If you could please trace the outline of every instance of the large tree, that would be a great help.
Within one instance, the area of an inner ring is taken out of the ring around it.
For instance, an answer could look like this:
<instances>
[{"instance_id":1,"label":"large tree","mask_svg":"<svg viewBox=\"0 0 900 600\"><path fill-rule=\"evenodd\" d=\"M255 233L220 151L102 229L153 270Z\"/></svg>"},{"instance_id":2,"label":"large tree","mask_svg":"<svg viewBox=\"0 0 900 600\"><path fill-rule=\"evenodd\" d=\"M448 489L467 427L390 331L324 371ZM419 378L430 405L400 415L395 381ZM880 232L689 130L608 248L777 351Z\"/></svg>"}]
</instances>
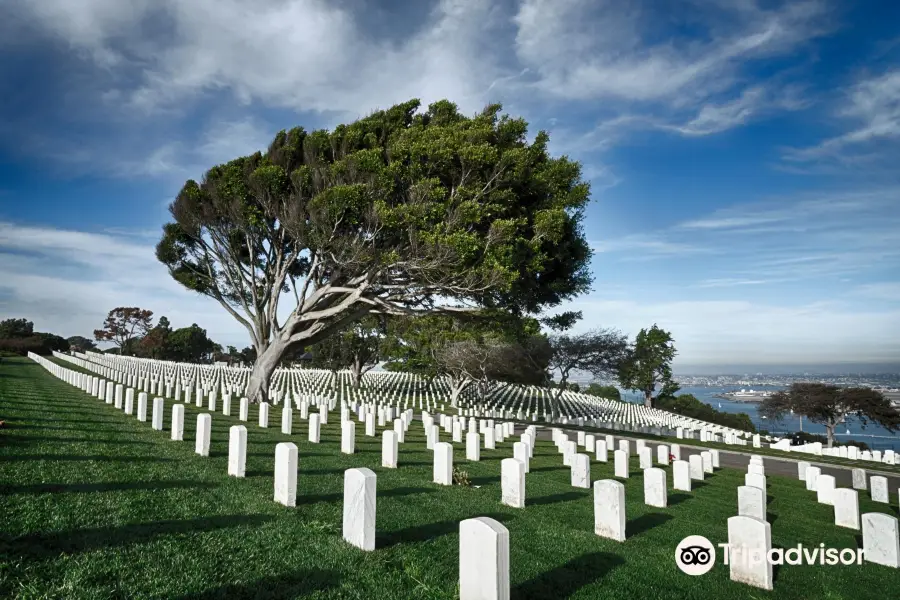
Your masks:
<instances>
[{"instance_id":1,"label":"large tree","mask_svg":"<svg viewBox=\"0 0 900 600\"><path fill-rule=\"evenodd\" d=\"M132 348L129 342L148 333L152 327L152 311L134 307L118 307L109 311L108 315L103 324L102 328L94 331L94 336L97 341L112 342L119 350L123 355L126 349Z\"/></svg>"},{"instance_id":2,"label":"large tree","mask_svg":"<svg viewBox=\"0 0 900 600\"><path fill-rule=\"evenodd\" d=\"M566 389L569 376L575 371L586 372L599 379L609 378L617 373L628 349L627 337L618 331L611 329L597 329L578 334L555 334L550 337L552 356L549 364L551 372L560 376L553 398L554 406Z\"/></svg>"},{"instance_id":3,"label":"large tree","mask_svg":"<svg viewBox=\"0 0 900 600\"><path fill-rule=\"evenodd\" d=\"M174 361L196 363L209 362L212 356L217 350L221 350L220 346L211 340L207 335L207 331L193 323L190 327L176 329L168 336L167 347L167 357Z\"/></svg>"},{"instance_id":4,"label":"large tree","mask_svg":"<svg viewBox=\"0 0 900 600\"><path fill-rule=\"evenodd\" d=\"M846 421L847 416L857 416L864 428L869 420L892 432L900 430L900 413L882 393L867 387L844 387L820 383L793 383L785 390L779 391L764 399L759 408L759 412L769 418L778 419L791 412L807 417L811 421L825 426L828 447L833 447L835 428Z\"/></svg>"},{"instance_id":5,"label":"large tree","mask_svg":"<svg viewBox=\"0 0 900 600\"><path fill-rule=\"evenodd\" d=\"M580 226L590 191L577 162L548 155L548 135L540 131L529 144L526 121L501 115L501 106L492 104L472 118L461 115L453 103L440 100L419 113L420 102L413 100L329 131L307 132L300 127L276 135L267 152L242 157L210 169L201 182L188 181L169 208L174 221L166 225L156 255L183 286L217 300L248 331L258 355L245 393L255 402L267 399L269 380L283 353L292 345L311 346L365 316L449 313L485 306L532 314L589 289L589 249Z\"/></svg>"},{"instance_id":6,"label":"large tree","mask_svg":"<svg viewBox=\"0 0 900 600\"><path fill-rule=\"evenodd\" d=\"M137 344L138 352L141 356L153 359L161 360L170 359L170 344L169 339L172 333L172 329L169 321L166 316L161 316L155 327L149 330L145 336Z\"/></svg>"},{"instance_id":7,"label":"large tree","mask_svg":"<svg viewBox=\"0 0 900 600\"><path fill-rule=\"evenodd\" d=\"M661 393L671 397L678 388L672 379L671 363L677 353L671 334L654 324L651 328L641 330L637 336L634 343L628 350L619 370L618 379L622 388L643 392L645 407L653 407L654 399L653 394L657 387L661 385Z\"/></svg>"}]
</instances>

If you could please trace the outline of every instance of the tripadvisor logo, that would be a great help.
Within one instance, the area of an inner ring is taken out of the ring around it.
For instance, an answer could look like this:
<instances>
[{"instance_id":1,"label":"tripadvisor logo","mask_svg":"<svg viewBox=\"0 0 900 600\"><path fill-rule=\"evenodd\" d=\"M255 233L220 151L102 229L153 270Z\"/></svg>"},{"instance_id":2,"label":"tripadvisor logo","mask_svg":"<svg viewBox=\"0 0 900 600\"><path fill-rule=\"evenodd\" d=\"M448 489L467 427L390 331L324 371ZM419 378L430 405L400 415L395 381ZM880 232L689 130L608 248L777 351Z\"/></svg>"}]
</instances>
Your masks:
<instances>
[{"instance_id":1,"label":"tripadvisor logo","mask_svg":"<svg viewBox=\"0 0 900 600\"><path fill-rule=\"evenodd\" d=\"M757 548L748 548L719 542L718 547L722 552L722 561L724 565L735 564L758 565L767 562L773 565L825 565L825 566L862 564L864 555L863 549L855 548L826 548L823 542L817 547L806 547L801 544L788 549L774 548L767 551ZM675 557L676 563L681 571L689 575L701 575L710 571L716 562L715 546L706 537L694 535L685 538L676 546Z\"/></svg>"}]
</instances>

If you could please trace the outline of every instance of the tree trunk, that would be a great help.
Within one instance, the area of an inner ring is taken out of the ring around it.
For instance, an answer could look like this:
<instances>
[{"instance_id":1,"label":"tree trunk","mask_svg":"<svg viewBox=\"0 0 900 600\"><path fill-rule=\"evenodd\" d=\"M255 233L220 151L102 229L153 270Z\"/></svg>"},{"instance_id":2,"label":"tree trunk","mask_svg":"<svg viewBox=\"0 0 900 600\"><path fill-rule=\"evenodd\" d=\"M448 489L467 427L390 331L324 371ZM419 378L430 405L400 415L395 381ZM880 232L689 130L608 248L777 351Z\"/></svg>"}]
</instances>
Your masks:
<instances>
[{"instance_id":1,"label":"tree trunk","mask_svg":"<svg viewBox=\"0 0 900 600\"><path fill-rule=\"evenodd\" d=\"M834 442L834 431L837 424L825 424L826 433L827 441L827 447L832 449Z\"/></svg>"},{"instance_id":2,"label":"tree trunk","mask_svg":"<svg viewBox=\"0 0 900 600\"><path fill-rule=\"evenodd\" d=\"M451 381L451 407L458 408L459 395L469 385L469 380L465 378L453 378Z\"/></svg>"},{"instance_id":3,"label":"tree trunk","mask_svg":"<svg viewBox=\"0 0 900 600\"><path fill-rule=\"evenodd\" d=\"M253 366L246 391L246 396L252 403L260 403L268 401L269 395L269 386L271 378L287 348L287 344L277 339L275 339L260 352L257 348L257 358Z\"/></svg>"},{"instance_id":4,"label":"tree trunk","mask_svg":"<svg viewBox=\"0 0 900 600\"><path fill-rule=\"evenodd\" d=\"M362 369L361 365L359 361L355 361L351 366L352 386L354 390L358 390L360 386L362 374Z\"/></svg>"},{"instance_id":5,"label":"tree trunk","mask_svg":"<svg viewBox=\"0 0 900 600\"><path fill-rule=\"evenodd\" d=\"M644 390L644 406L647 408L653 408L653 404L652 389L647 389L649 390Z\"/></svg>"}]
</instances>

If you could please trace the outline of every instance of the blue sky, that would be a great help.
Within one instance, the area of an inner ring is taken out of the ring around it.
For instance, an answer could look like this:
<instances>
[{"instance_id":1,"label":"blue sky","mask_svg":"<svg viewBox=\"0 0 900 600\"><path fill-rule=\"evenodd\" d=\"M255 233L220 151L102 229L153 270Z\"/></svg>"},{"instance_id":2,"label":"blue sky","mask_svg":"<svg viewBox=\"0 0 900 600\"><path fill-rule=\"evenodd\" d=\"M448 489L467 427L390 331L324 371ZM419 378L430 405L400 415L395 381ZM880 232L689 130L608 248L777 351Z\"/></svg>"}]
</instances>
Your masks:
<instances>
[{"instance_id":1,"label":"blue sky","mask_svg":"<svg viewBox=\"0 0 900 600\"><path fill-rule=\"evenodd\" d=\"M4 0L0 13L0 315L30 317L38 329L88 336L113 306L137 305L168 316L176 327L198 322L223 344L247 345L247 335L215 304L178 288L152 256L168 204L185 180L222 161L263 148L278 129L330 127L404 100L449 98L470 114L492 101L551 134L552 150L581 160L594 192L585 228L594 249L594 290L570 304L586 314L579 327L612 326L631 334L655 322L675 335L679 370L737 364L900 363L900 13L900 2L717 0L634 1L566 0L322 1L312 0Z\"/></svg>"}]
</instances>

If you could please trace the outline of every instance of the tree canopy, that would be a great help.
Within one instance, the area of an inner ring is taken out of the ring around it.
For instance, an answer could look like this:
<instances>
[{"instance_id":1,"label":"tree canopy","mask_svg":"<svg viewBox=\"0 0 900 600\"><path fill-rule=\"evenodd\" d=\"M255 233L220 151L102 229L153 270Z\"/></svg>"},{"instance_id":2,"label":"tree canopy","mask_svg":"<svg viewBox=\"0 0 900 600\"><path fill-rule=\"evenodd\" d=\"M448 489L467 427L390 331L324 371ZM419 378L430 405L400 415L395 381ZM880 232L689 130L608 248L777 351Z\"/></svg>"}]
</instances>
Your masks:
<instances>
[{"instance_id":1,"label":"tree canopy","mask_svg":"<svg viewBox=\"0 0 900 600\"><path fill-rule=\"evenodd\" d=\"M596 329L579 334L555 334L550 337L552 352L549 364L552 373L559 373L560 377L554 399L558 400L564 390L572 371L582 371L590 373L594 378L607 378L616 374L626 356L628 347L627 337L620 332L612 329Z\"/></svg>"},{"instance_id":2,"label":"tree canopy","mask_svg":"<svg viewBox=\"0 0 900 600\"><path fill-rule=\"evenodd\" d=\"M806 417L811 421L825 426L828 447L833 447L835 428L846 421L847 417L853 415L859 419L863 428L870 420L893 432L900 429L900 413L883 394L874 389L863 387L843 387L830 384L818 383L794 382L785 390L779 391L764 399L759 408L760 413L772 419L780 419L790 412Z\"/></svg>"},{"instance_id":3,"label":"tree canopy","mask_svg":"<svg viewBox=\"0 0 900 600\"><path fill-rule=\"evenodd\" d=\"M312 362L314 366L335 371L345 368L350 368L353 387L358 388L365 373L370 370L384 357L387 337L387 320L369 316L349 326L344 330L321 341L311 348Z\"/></svg>"},{"instance_id":4,"label":"tree canopy","mask_svg":"<svg viewBox=\"0 0 900 600\"><path fill-rule=\"evenodd\" d=\"M547 154L548 135L540 131L529 144L526 121L502 115L500 105L490 105L474 117L466 117L449 101L436 102L420 113L420 102L413 100L328 131L308 132L299 127L276 135L267 152L244 156L210 169L201 182L188 181L169 208L174 221L166 225L156 253L178 283L217 300L248 331L258 355L247 394L254 402L266 399L269 379L282 353L293 344L312 345L368 314L397 315L447 313L478 306L533 314L589 289L589 249L580 225L590 193L577 162ZM279 303L289 301L292 309L279 321Z\"/></svg>"},{"instance_id":5,"label":"tree canopy","mask_svg":"<svg viewBox=\"0 0 900 600\"><path fill-rule=\"evenodd\" d=\"M125 354L126 346L133 340L148 333L152 326L152 318L153 312L136 307L118 307L109 311L108 315L103 324L102 328L94 331L95 340L111 342L120 349L120 353Z\"/></svg>"},{"instance_id":6,"label":"tree canopy","mask_svg":"<svg viewBox=\"0 0 900 600\"><path fill-rule=\"evenodd\" d=\"M618 378L622 388L643 392L646 407L653 407L654 398L653 393L659 384L662 388L663 395L671 397L678 388L672 380L671 363L677 353L670 333L654 325L650 328L641 330L636 337L634 344L629 348L619 368Z\"/></svg>"},{"instance_id":7,"label":"tree canopy","mask_svg":"<svg viewBox=\"0 0 900 600\"><path fill-rule=\"evenodd\" d=\"M25 338L33 335L33 323L24 318L11 318L0 321L0 339L6 339Z\"/></svg>"}]
</instances>

